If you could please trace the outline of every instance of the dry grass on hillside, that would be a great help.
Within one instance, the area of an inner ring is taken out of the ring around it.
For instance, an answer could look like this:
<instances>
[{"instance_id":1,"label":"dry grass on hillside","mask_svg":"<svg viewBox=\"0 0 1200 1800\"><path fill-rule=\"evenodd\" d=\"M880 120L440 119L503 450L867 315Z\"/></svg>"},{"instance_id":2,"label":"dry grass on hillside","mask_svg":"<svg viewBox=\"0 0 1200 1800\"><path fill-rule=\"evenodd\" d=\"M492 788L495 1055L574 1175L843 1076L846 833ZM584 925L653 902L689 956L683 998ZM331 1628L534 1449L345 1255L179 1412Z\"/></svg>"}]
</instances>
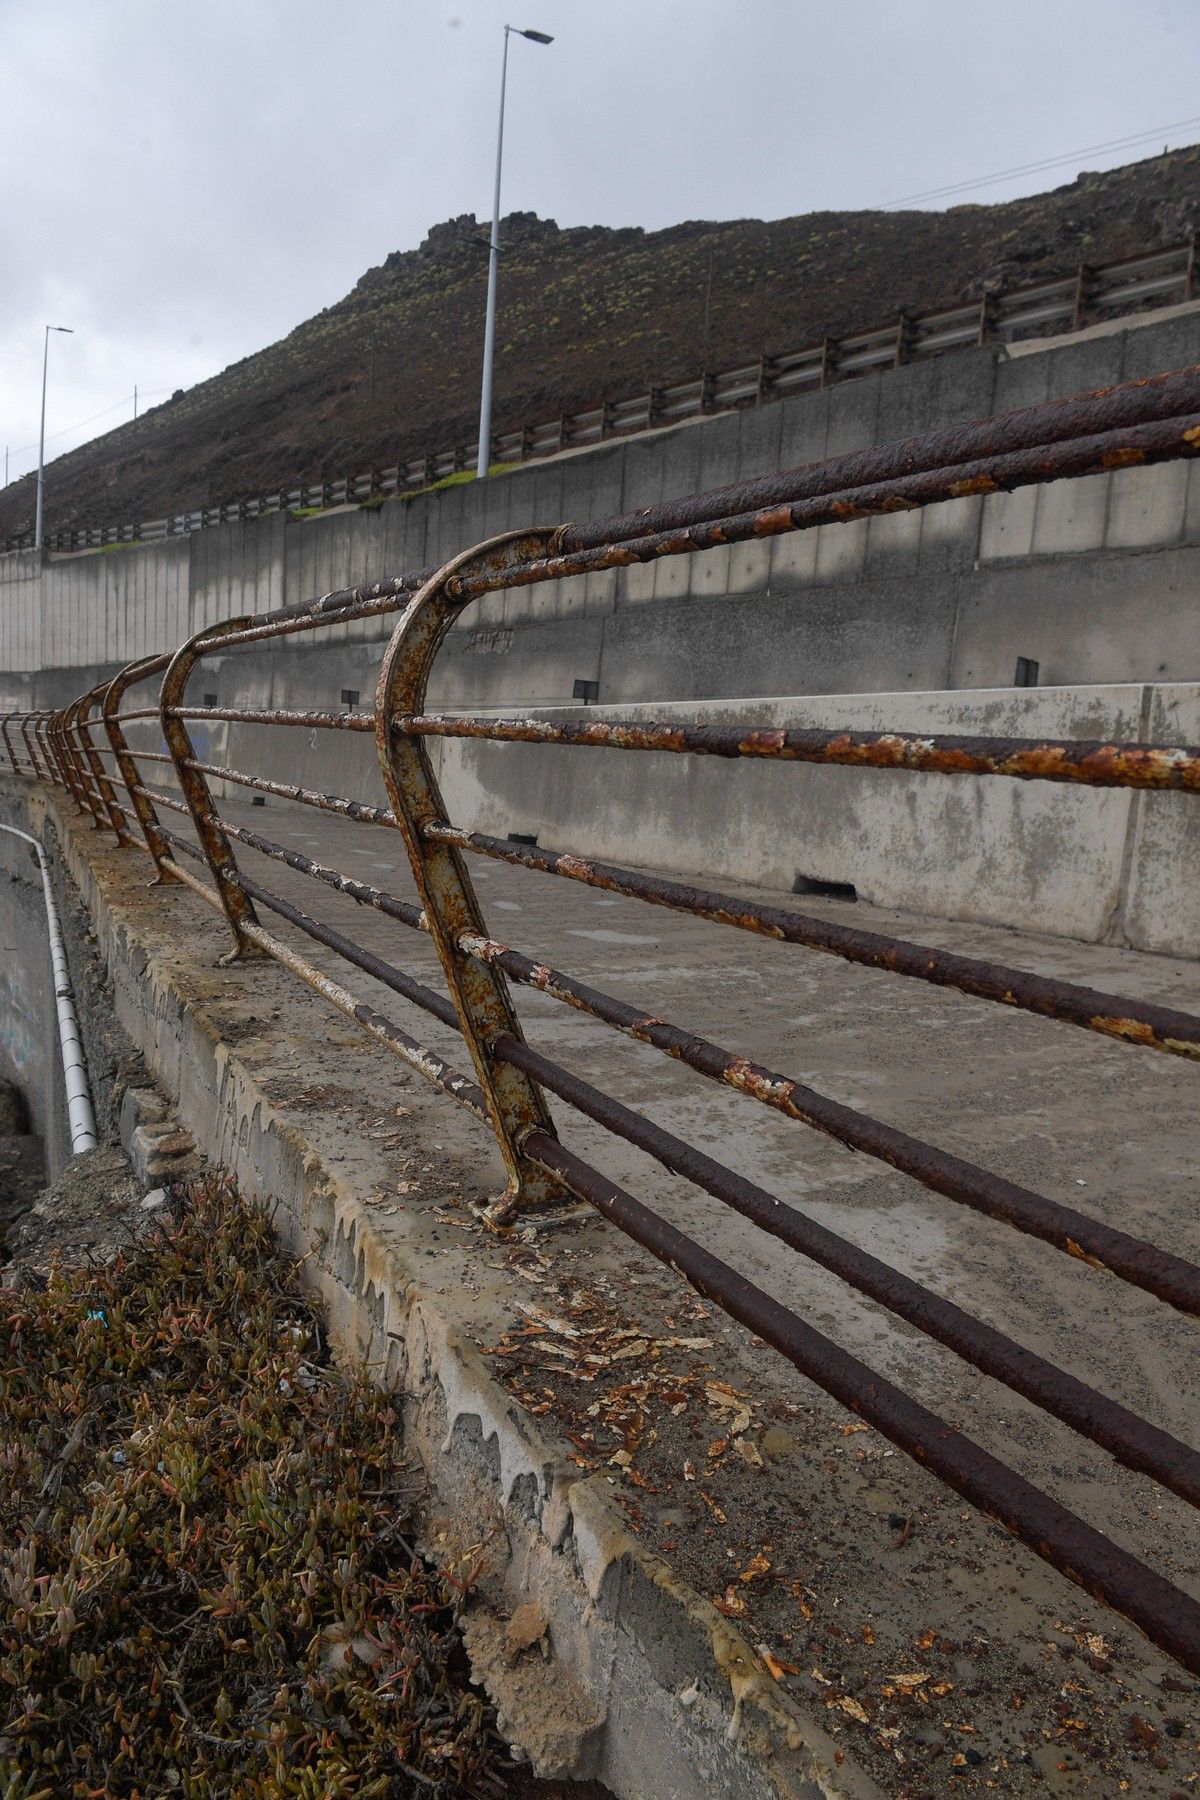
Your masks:
<instances>
[{"instance_id":1,"label":"dry grass on hillside","mask_svg":"<svg viewBox=\"0 0 1200 1800\"><path fill-rule=\"evenodd\" d=\"M108 1269L52 1277L44 1291L0 1290L0 1797L102 1796L275 1797L500 1795L507 1771L488 1707L470 1687L455 1621L455 1595L429 1572L406 1539L409 1506L392 1402L377 1388L329 1367L319 1320L278 1254L267 1222L248 1212L226 1185L201 1186L154 1241Z\"/></svg>"}]
</instances>

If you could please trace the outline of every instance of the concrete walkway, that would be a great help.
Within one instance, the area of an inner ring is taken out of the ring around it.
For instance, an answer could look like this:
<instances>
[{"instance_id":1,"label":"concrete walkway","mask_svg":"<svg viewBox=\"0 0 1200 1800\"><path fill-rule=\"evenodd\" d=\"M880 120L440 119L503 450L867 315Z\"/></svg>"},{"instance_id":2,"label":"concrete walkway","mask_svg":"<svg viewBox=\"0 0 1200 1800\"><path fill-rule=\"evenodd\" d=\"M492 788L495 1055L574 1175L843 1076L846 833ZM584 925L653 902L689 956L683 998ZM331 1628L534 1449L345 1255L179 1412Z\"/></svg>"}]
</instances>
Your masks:
<instances>
[{"instance_id":1,"label":"concrete walkway","mask_svg":"<svg viewBox=\"0 0 1200 1800\"><path fill-rule=\"evenodd\" d=\"M185 888L148 888L146 858L68 822L67 849L117 985L119 1013L209 1152L279 1199L323 1286L335 1336L385 1360L405 1396L405 1433L439 1486L429 1542L448 1558L459 1541L485 1592L546 1600L554 1650L541 1699L503 1697L543 1665L513 1670L479 1618L467 1628L473 1661L514 1718L544 1720L541 1767L596 1775L633 1800L699 1800L699 1795L918 1796L946 1792L1175 1794L1196 1772L1197 1685L1110 1613L978 1515L600 1219L500 1242L469 1211L500 1185L499 1160L487 1132L273 963L219 967L228 932ZM541 876L471 859L492 935L1056 1198L1194 1258L1200 1254L1195 1198L1200 1145L1193 1064ZM516 992L530 1040L810 1214L1185 1439L1196 1440L1195 1327L1122 1283L936 1196L539 995ZM1194 1513L829 1277L556 1104L560 1134L640 1197L1183 1587L1200 1588ZM803 909L1184 1007L1200 1007L1197 965L806 899ZM399 838L272 800L265 808L222 801L227 816L363 880L412 896ZM419 977L441 985L428 939L246 850L246 872ZM465 1067L456 1037L265 912L280 935L396 1022ZM760 1720L779 1699L785 1752L748 1753L751 1695ZM615 1507L629 1536L595 1531L597 1492ZM550 1600L568 1562L592 1600ZM492 1379L482 1385L454 1341L474 1343Z\"/></svg>"},{"instance_id":2,"label":"concrete walkway","mask_svg":"<svg viewBox=\"0 0 1200 1800\"><path fill-rule=\"evenodd\" d=\"M1018 1771L1032 1758L1051 1792L1131 1779L1136 1793L1169 1793L1195 1764L1166 1730L1174 1672L1139 1637L954 1498L599 1220L506 1249L483 1237L465 1205L499 1186L499 1163L481 1128L374 1051L369 1096L350 1077L346 1023L312 998L290 1049L310 1102L402 1152L377 1197L383 1223L422 1207L433 1221L432 1289L469 1304L475 1338L525 1406L564 1433L579 1466L605 1470L635 1531L782 1663L784 1684L818 1704L888 1792L917 1794L946 1778L1019 1792ZM474 857L470 863L492 935L1087 1213L1193 1257L1200 1256L1195 1200L1200 1153L1196 1067L1085 1032ZM516 990L528 1036L556 1058L873 1252L1187 1440L1197 1437L1196 1328L1148 1297L715 1085L539 994ZM1195 1591L1200 1577L1194 1517L1187 1508L645 1159L556 1104L561 1135L651 1205L1178 1583ZM804 910L1182 1007L1200 1008L1197 965L805 898ZM264 808L223 801L225 814L314 858L407 898L413 894L402 844L391 834L274 801ZM249 850L238 849L248 874L441 990L429 940ZM460 1041L263 910L263 921L407 1029L466 1068ZM274 995L280 972L251 967L222 974L235 1036L247 1027L246 989ZM191 895L162 895L180 930L213 931ZM1131 1713L1152 1720L1161 1770L1128 1733Z\"/></svg>"}]
</instances>

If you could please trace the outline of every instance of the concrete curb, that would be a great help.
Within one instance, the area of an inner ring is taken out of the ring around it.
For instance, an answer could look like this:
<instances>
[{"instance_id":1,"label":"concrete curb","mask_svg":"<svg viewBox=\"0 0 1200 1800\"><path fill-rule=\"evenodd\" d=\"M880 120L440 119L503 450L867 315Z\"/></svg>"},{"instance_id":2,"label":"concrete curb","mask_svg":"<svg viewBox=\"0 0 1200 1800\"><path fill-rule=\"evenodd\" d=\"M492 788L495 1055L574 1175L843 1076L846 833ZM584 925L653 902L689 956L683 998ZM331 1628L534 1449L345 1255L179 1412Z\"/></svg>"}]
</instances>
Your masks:
<instances>
[{"instance_id":1,"label":"concrete curb","mask_svg":"<svg viewBox=\"0 0 1200 1800\"><path fill-rule=\"evenodd\" d=\"M51 823L92 923L113 988L118 1018L206 1156L233 1171L246 1195L274 1206L276 1227L324 1302L333 1343L345 1355L367 1356L402 1394L405 1444L418 1458L431 1495L424 1548L450 1570L486 1549L464 1635L475 1673L496 1700L504 1729L544 1775L602 1778L623 1800L699 1800L703 1797L880 1800L881 1790L823 1727L778 1688L750 1646L720 1613L632 1537L596 1475L581 1479L565 1450L496 1383L479 1352L441 1311L398 1244L384 1241L359 1195L261 1088L239 1054L140 935L111 850L60 811L56 796L9 782L3 791L23 801L36 826ZM503 1648L503 1618L532 1599L548 1619L551 1660L508 1661Z\"/></svg>"}]
</instances>

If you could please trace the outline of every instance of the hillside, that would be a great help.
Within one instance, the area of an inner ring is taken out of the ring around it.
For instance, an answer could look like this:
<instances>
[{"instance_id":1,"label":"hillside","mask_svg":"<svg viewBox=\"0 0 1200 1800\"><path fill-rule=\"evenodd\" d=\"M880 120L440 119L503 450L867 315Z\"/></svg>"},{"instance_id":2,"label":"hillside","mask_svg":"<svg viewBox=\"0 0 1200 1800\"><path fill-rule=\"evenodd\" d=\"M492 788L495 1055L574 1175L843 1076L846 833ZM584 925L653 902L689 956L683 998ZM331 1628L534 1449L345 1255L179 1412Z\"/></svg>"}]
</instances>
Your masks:
<instances>
[{"instance_id":1,"label":"hillside","mask_svg":"<svg viewBox=\"0 0 1200 1800\"><path fill-rule=\"evenodd\" d=\"M503 229L494 429L499 432L677 379L880 322L906 308L925 308L1177 241L1200 223L1200 146L1101 173L1088 173L1049 193L998 205L962 205L943 212L823 212L774 221L687 222L662 231L558 226L528 214L510 216ZM391 254L343 299L256 355L53 463L50 529L149 518L284 486L300 475L313 481L447 447L476 430L488 228L468 215L434 227L418 250ZM33 527L34 477L0 494L0 536Z\"/></svg>"}]
</instances>

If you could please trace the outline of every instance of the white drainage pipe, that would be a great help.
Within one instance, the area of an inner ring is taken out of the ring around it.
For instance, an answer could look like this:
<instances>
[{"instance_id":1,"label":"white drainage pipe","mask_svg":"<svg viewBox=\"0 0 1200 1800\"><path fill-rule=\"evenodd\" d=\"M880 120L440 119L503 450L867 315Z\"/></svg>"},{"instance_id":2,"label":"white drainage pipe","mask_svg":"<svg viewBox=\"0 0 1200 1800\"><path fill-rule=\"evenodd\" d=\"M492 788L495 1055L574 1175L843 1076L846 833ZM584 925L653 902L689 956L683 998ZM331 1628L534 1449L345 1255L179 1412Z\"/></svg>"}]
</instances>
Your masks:
<instances>
[{"instance_id":1,"label":"white drainage pipe","mask_svg":"<svg viewBox=\"0 0 1200 1800\"><path fill-rule=\"evenodd\" d=\"M70 975L45 853L37 838L13 826L0 824L0 830L20 838L32 846L37 856L43 885L72 1152L76 1156L95 1147L98 1141Z\"/></svg>"}]
</instances>

